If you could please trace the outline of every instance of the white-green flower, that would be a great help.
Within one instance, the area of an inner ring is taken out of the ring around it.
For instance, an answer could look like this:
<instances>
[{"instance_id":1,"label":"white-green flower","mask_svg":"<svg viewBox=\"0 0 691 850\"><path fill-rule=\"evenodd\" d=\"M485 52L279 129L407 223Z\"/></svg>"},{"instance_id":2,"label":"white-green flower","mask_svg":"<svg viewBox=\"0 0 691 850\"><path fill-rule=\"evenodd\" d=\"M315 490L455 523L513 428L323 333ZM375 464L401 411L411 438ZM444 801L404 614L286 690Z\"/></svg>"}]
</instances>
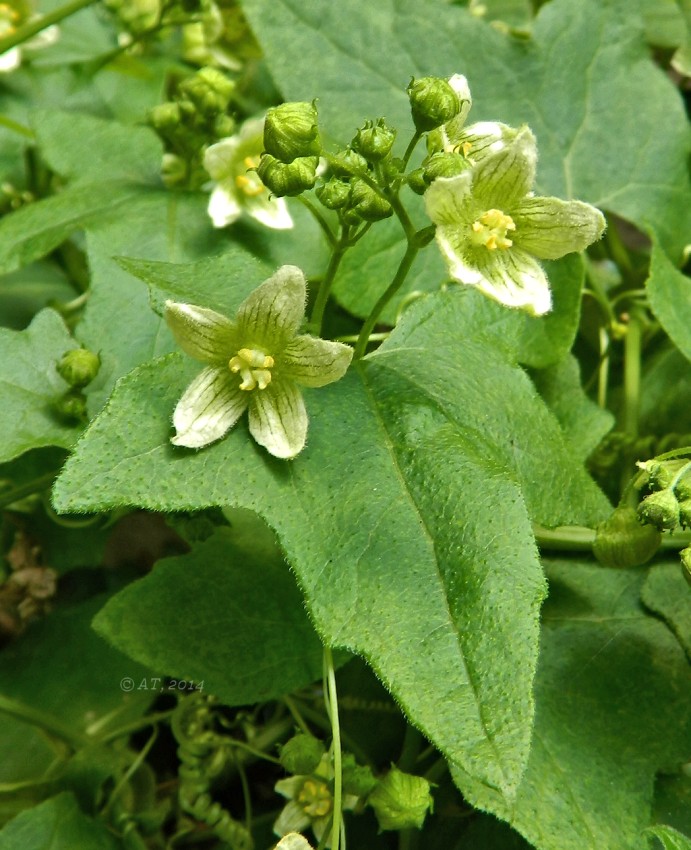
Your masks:
<instances>
[{"instance_id":1,"label":"white-green flower","mask_svg":"<svg viewBox=\"0 0 691 850\"><path fill-rule=\"evenodd\" d=\"M178 343L185 352L207 365L186 390L176 408L172 419L177 433L170 441L179 446L201 448L224 436L247 409L249 413L249 429L254 439L277 458L294 458L305 446L308 418L299 387L320 387L339 379L345 374L352 357L352 349L347 345L297 333L303 320L306 297L306 282L301 269L284 265L242 303L234 321L210 309L171 301L166 302L165 318Z\"/></svg>"},{"instance_id":2,"label":"white-green flower","mask_svg":"<svg viewBox=\"0 0 691 850\"><path fill-rule=\"evenodd\" d=\"M250 119L244 123L237 134L211 145L206 151L204 157L204 167L215 182L209 201L208 212L215 227L221 228L233 223L245 212L263 225L275 229L289 229L294 226L284 198L273 198L254 170L259 164L263 146L263 119Z\"/></svg>"},{"instance_id":3,"label":"white-green flower","mask_svg":"<svg viewBox=\"0 0 691 850\"><path fill-rule=\"evenodd\" d=\"M283 837L275 846L274 850L313 850L312 846L301 834L294 832L290 832Z\"/></svg>"},{"instance_id":4,"label":"white-green flower","mask_svg":"<svg viewBox=\"0 0 691 850\"><path fill-rule=\"evenodd\" d=\"M425 193L427 213L437 226L436 239L448 265L450 276L458 282L474 286L488 296L508 306L522 309L533 315L542 315L551 309L551 296L547 278L538 260L559 258L571 252L583 250L602 235L606 223L600 211L586 203L532 195L537 155L535 139L531 131L526 127L514 132L511 141L505 134L498 150L481 158L472 168L454 177L436 179Z\"/></svg>"}]
</instances>

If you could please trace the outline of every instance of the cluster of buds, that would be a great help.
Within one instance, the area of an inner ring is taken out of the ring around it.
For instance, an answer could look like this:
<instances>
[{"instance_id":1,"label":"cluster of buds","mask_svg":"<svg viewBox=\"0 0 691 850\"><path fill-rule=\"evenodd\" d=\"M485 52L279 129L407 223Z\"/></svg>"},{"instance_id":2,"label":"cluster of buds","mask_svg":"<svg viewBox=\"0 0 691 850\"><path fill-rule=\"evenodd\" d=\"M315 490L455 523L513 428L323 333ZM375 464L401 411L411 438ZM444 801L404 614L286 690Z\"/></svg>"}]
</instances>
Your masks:
<instances>
[{"instance_id":1,"label":"cluster of buds","mask_svg":"<svg viewBox=\"0 0 691 850\"><path fill-rule=\"evenodd\" d=\"M263 140L264 150L257 171L259 178L275 197L296 196L314 187L316 181L320 155L322 150L315 103L291 102L269 109L264 124Z\"/></svg>"},{"instance_id":2,"label":"cluster of buds","mask_svg":"<svg viewBox=\"0 0 691 850\"><path fill-rule=\"evenodd\" d=\"M86 397L83 390L98 374L100 367L100 356L84 347L67 351L56 365L56 371L70 387L55 403L55 407L60 416L69 421L76 422L86 421L87 417Z\"/></svg>"},{"instance_id":3,"label":"cluster of buds","mask_svg":"<svg viewBox=\"0 0 691 850\"><path fill-rule=\"evenodd\" d=\"M183 57L186 61L200 66L211 65L239 72L247 61L259 59L261 55L261 50L243 12L238 0L198 0L199 11L194 22L186 24L182 29L183 45Z\"/></svg>"},{"instance_id":4,"label":"cluster of buds","mask_svg":"<svg viewBox=\"0 0 691 850\"><path fill-rule=\"evenodd\" d=\"M201 16L210 4L210 0L176 0L165 2L161 0L105 0L105 6L116 18L123 31L119 39L122 46L128 46L141 40L143 36L150 36L165 27L188 22L191 16Z\"/></svg>"},{"instance_id":5,"label":"cluster of buds","mask_svg":"<svg viewBox=\"0 0 691 850\"><path fill-rule=\"evenodd\" d=\"M232 134L235 128L235 122L228 112L235 85L221 70L206 66L180 83L173 99L154 107L149 114L149 122L165 143L166 151L163 161L163 179L167 186L198 187L209 178L202 166L203 150L209 145Z\"/></svg>"},{"instance_id":6,"label":"cluster of buds","mask_svg":"<svg viewBox=\"0 0 691 850\"><path fill-rule=\"evenodd\" d=\"M638 464L643 473L645 486L651 491L638 505L638 516L641 522L651 525L661 531L674 531L678 526L691 527L691 461L680 459L647 461Z\"/></svg>"},{"instance_id":7,"label":"cluster of buds","mask_svg":"<svg viewBox=\"0 0 691 850\"><path fill-rule=\"evenodd\" d=\"M282 748L280 759L286 770L295 774L278 782L275 787L277 792L289 800L274 825L274 832L281 837L296 836L285 843L284 847L292 847L291 841L296 840L296 847L310 846L297 843L297 833L311 828L319 842L324 841L333 816L333 770L330 756L325 754L323 744L317 739L308 734L299 733ZM394 766L381 778L376 778L369 768L358 764L352 754L344 754L342 766L343 796L343 808L360 812L367 805L373 809L381 830L399 830L413 827L421 828L427 813L432 807L429 782L423 778L402 772Z\"/></svg>"}]
</instances>

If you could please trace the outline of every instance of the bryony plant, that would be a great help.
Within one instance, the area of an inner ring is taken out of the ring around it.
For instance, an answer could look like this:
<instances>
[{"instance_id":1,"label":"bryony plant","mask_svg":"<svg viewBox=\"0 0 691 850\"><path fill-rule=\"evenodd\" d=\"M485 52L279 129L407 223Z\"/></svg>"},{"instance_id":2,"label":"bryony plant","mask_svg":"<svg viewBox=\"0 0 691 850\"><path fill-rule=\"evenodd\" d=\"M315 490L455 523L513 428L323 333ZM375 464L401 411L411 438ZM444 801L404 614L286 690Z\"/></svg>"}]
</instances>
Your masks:
<instances>
[{"instance_id":1,"label":"bryony plant","mask_svg":"<svg viewBox=\"0 0 691 850\"><path fill-rule=\"evenodd\" d=\"M306 281L300 268L285 265L257 289L240 305L235 322L208 308L167 301L165 313L166 319L178 343L185 352L207 365L188 387L176 407L173 418L176 434L171 441L178 446L201 448L224 436L248 408L249 412L249 429L254 439L277 458L294 458L305 446L308 424L308 417L299 387L320 387L337 380L345 374L352 357L352 349L344 344L299 334L306 300Z\"/></svg>"},{"instance_id":2,"label":"bryony plant","mask_svg":"<svg viewBox=\"0 0 691 850\"><path fill-rule=\"evenodd\" d=\"M221 140L207 149L203 161L204 167L215 182L209 201L208 212L215 227L224 227L237 221L244 212L265 226L275 229L289 229L293 227L293 222L284 199L272 196L254 169L258 166L263 148L263 119L250 119L243 124L237 134Z\"/></svg>"},{"instance_id":3,"label":"bryony plant","mask_svg":"<svg viewBox=\"0 0 691 850\"><path fill-rule=\"evenodd\" d=\"M551 197L535 197L531 192L535 177L537 154L535 137L528 127L513 131L513 139L504 143L500 134L492 144L499 148L459 175L437 178L425 193L426 209L436 228L436 239L448 266L450 276L458 282L475 286L486 295L507 306L522 309L533 315L541 315L551 310L551 296L547 277L538 260L559 258L569 253L582 250L601 237L605 227L604 216L594 207L581 201L566 201Z\"/></svg>"}]
</instances>

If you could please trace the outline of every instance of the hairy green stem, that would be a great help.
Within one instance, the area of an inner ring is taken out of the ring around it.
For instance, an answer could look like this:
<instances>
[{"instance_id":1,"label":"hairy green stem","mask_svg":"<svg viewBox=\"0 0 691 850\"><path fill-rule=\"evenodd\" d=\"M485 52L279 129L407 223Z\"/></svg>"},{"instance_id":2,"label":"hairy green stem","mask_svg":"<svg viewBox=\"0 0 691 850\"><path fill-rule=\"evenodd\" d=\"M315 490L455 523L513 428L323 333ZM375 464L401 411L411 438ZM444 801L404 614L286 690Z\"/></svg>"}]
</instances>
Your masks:
<instances>
[{"instance_id":1,"label":"hairy green stem","mask_svg":"<svg viewBox=\"0 0 691 850\"><path fill-rule=\"evenodd\" d=\"M417 255L419 248L413 241L409 241L406 251L400 263L396 273L390 285L378 300L366 320L360 332L355 348L354 359L361 359L364 355L372 332L383 310L400 288L404 281Z\"/></svg>"},{"instance_id":2,"label":"hairy green stem","mask_svg":"<svg viewBox=\"0 0 691 850\"><path fill-rule=\"evenodd\" d=\"M309 199L303 194L298 196L298 199L312 215L322 230L330 246L333 247L336 245L337 241L331 228L319 209Z\"/></svg>"},{"instance_id":3,"label":"hairy green stem","mask_svg":"<svg viewBox=\"0 0 691 850\"><path fill-rule=\"evenodd\" d=\"M634 437L638 435L640 399L641 355L642 343L642 327L641 318L638 310L634 309L631 313L626 333L624 351L624 406L622 420L623 429L625 433Z\"/></svg>"},{"instance_id":4,"label":"hairy green stem","mask_svg":"<svg viewBox=\"0 0 691 850\"><path fill-rule=\"evenodd\" d=\"M537 545L542 549L571 552L591 552L596 534L594 529L578 526L566 526L550 529L537 525L532 525ZM663 535L659 547L661 551L677 551L691 544L691 531Z\"/></svg>"},{"instance_id":5,"label":"hairy green stem","mask_svg":"<svg viewBox=\"0 0 691 850\"><path fill-rule=\"evenodd\" d=\"M341 844L342 800L342 757L338 701L334 666L332 653L330 647L324 647L324 660L328 714L331 722L334 778L334 811L331 829L331 844L332 850L339 850Z\"/></svg>"},{"instance_id":6,"label":"hairy green stem","mask_svg":"<svg viewBox=\"0 0 691 850\"><path fill-rule=\"evenodd\" d=\"M339 239L334 246L330 261L316 297L308 325L308 331L316 336L320 335L326 305L339 266L345 252L349 246L349 226L344 226Z\"/></svg>"},{"instance_id":7,"label":"hairy green stem","mask_svg":"<svg viewBox=\"0 0 691 850\"><path fill-rule=\"evenodd\" d=\"M0 510L5 508L24 498L47 489L53 482L58 473L58 470L54 470L28 482L24 485L20 485L6 492L0 492Z\"/></svg>"},{"instance_id":8,"label":"hairy green stem","mask_svg":"<svg viewBox=\"0 0 691 850\"><path fill-rule=\"evenodd\" d=\"M39 17L28 21L8 36L0 39L0 55L24 42L50 26L74 14L87 6L95 4L96 0L72 0L63 6Z\"/></svg>"},{"instance_id":9,"label":"hairy green stem","mask_svg":"<svg viewBox=\"0 0 691 850\"><path fill-rule=\"evenodd\" d=\"M419 141L422 136L421 132L416 130L408 145L404 154L403 159L404 166L408 166L407 165L413 152Z\"/></svg>"},{"instance_id":10,"label":"hairy green stem","mask_svg":"<svg viewBox=\"0 0 691 850\"><path fill-rule=\"evenodd\" d=\"M88 739L78 732L62 724L60 720L45 712L0 694L0 711L17 719L33 725L41 729L50 736L59 740L67 745L71 750L76 751L88 744Z\"/></svg>"}]
</instances>

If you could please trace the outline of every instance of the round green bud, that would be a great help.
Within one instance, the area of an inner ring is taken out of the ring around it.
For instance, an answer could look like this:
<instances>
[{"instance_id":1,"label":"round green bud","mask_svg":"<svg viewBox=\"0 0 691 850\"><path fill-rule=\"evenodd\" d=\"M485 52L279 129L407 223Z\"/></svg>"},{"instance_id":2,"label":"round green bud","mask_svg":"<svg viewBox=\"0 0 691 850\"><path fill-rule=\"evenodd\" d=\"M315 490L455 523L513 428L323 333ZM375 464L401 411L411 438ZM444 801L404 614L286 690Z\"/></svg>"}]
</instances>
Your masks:
<instances>
[{"instance_id":1,"label":"round green bud","mask_svg":"<svg viewBox=\"0 0 691 850\"><path fill-rule=\"evenodd\" d=\"M329 163L330 172L337 177L347 177L356 176L359 174L368 173L368 165L366 160L361 155L349 148L339 152L330 158Z\"/></svg>"},{"instance_id":2,"label":"round green bud","mask_svg":"<svg viewBox=\"0 0 691 850\"><path fill-rule=\"evenodd\" d=\"M264 153L261 158L257 171L258 176L271 193L278 197L289 196L296 196L314 187L316 180L316 171L319 160L317 156L297 158L287 164L280 161L270 154Z\"/></svg>"},{"instance_id":3,"label":"round green bud","mask_svg":"<svg viewBox=\"0 0 691 850\"><path fill-rule=\"evenodd\" d=\"M219 114L214 121L214 134L217 139L223 139L232 136L236 128L236 124L233 118L226 114Z\"/></svg>"},{"instance_id":4,"label":"round green bud","mask_svg":"<svg viewBox=\"0 0 691 850\"><path fill-rule=\"evenodd\" d=\"M172 188L186 184L189 174L188 162L176 154L169 153L165 153L162 158L161 177L164 184L167 188Z\"/></svg>"},{"instance_id":5,"label":"round green bud","mask_svg":"<svg viewBox=\"0 0 691 850\"><path fill-rule=\"evenodd\" d=\"M320 740L309 734L299 733L289 740L282 746L279 757L281 764L288 773L295 775L312 774L318 766L325 752L325 747Z\"/></svg>"},{"instance_id":6,"label":"round green bud","mask_svg":"<svg viewBox=\"0 0 691 850\"><path fill-rule=\"evenodd\" d=\"M357 179L352 182L349 202L347 219L353 223L359 219L370 222L381 220L391 216L393 212L391 205L366 183L362 180Z\"/></svg>"},{"instance_id":7,"label":"round green bud","mask_svg":"<svg viewBox=\"0 0 691 850\"><path fill-rule=\"evenodd\" d=\"M416 194L423 195L428 188L428 184L425 178L424 168L420 167L410 172L406 178L406 183Z\"/></svg>"},{"instance_id":8,"label":"round green bud","mask_svg":"<svg viewBox=\"0 0 691 850\"><path fill-rule=\"evenodd\" d=\"M686 460L673 459L666 461L657 461L653 460L638 464L647 475L647 483L651 490L660 490L667 489L671 484L678 471L686 464Z\"/></svg>"},{"instance_id":9,"label":"round green bud","mask_svg":"<svg viewBox=\"0 0 691 850\"><path fill-rule=\"evenodd\" d=\"M423 165L424 178L428 185L436 179L440 177L453 177L471 168L468 162L461 154L455 153L437 152L426 159Z\"/></svg>"},{"instance_id":10,"label":"round green bud","mask_svg":"<svg viewBox=\"0 0 691 850\"><path fill-rule=\"evenodd\" d=\"M365 797L377 786L378 781L374 776L371 770L368 766L359 765L352 754L347 753L343 755L342 768L343 787L346 794L352 795L358 797Z\"/></svg>"},{"instance_id":11,"label":"round green bud","mask_svg":"<svg viewBox=\"0 0 691 850\"><path fill-rule=\"evenodd\" d=\"M100 359L99 355L85 348L71 350L65 353L56 365L56 369L59 374L72 388L83 388L95 378L100 368Z\"/></svg>"},{"instance_id":12,"label":"round green bud","mask_svg":"<svg viewBox=\"0 0 691 850\"><path fill-rule=\"evenodd\" d=\"M389 157L382 162L380 166L383 177L389 183L400 180L405 170L406 166L404 162L401 158L393 157Z\"/></svg>"},{"instance_id":13,"label":"round green bud","mask_svg":"<svg viewBox=\"0 0 691 850\"><path fill-rule=\"evenodd\" d=\"M379 162L389 155L396 137L396 131L388 127L383 119L379 119L376 125L371 122L366 122L364 126L357 131L352 143L352 148L370 162Z\"/></svg>"},{"instance_id":14,"label":"round green bud","mask_svg":"<svg viewBox=\"0 0 691 850\"><path fill-rule=\"evenodd\" d=\"M691 545L680 551L680 556L682 568L682 572L687 582L691 585Z\"/></svg>"},{"instance_id":15,"label":"round green bud","mask_svg":"<svg viewBox=\"0 0 691 850\"><path fill-rule=\"evenodd\" d=\"M371 793L367 802L373 808L381 830L399 830L414 827L418 829L422 827L427 812L431 810L433 801L430 792L430 783L424 778L402 772L394 766Z\"/></svg>"},{"instance_id":16,"label":"round green bud","mask_svg":"<svg viewBox=\"0 0 691 850\"><path fill-rule=\"evenodd\" d=\"M681 526L685 528L691 527L691 498L687 499L679 500L679 517Z\"/></svg>"},{"instance_id":17,"label":"round green bud","mask_svg":"<svg viewBox=\"0 0 691 850\"><path fill-rule=\"evenodd\" d=\"M407 88L407 92L410 102L413 121L418 132L426 132L434 129L450 121L460 112L462 103L459 96L447 79L436 77L425 77L418 80L412 79Z\"/></svg>"},{"instance_id":18,"label":"round green bud","mask_svg":"<svg viewBox=\"0 0 691 850\"><path fill-rule=\"evenodd\" d=\"M674 489L679 501L691 499L691 471L685 474L677 483Z\"/></svg>"},{"instance_id":19,"label":"round green bud","mask_svg":"<svg viewBox=\"0 0 691 850\"><path fill-rule=\"evenodd\" d=\"M154 129L160 132L169 132L178 127L181 121L181 113L179 105L174 102L167 102L157 105L150 110L149 115L149 122Z\"/></svg>"},{"instance_id":20,"label":"round green bud","mask_svg":"<svg viewBox=\"0 0 691 850\"><path fill-rule=\"evenodd\" d=\"M318 157L322 150L319 134L317 114L315 103L299 102L290 102L268 109L264 126L264 149L282 163L290 163L297 158Z\"/></svg>"},{"instance_id":21,"label":"round green bud","mask_svg":"<svg viewBox=\"0 0 691 850\"><path fill-rule=\"evenodd\" d=\"M316 189L315 193L319 201L327 208L333 210L342 208L347 204L350 197L351 188L349 184L337 178L332 178Z\"/></svg>"},{"instance_id":22,"label":"round green bud","mask_svg":"<svg viewBox=\"0 0 691 850\"><path fill-rule=\"evenodd\" d=\"M674 493L666 489L651 494L641 501L638 507L638 517L642 522L651 524L659 530L673 530L679 524L679 503Z\"/></svg>"},{"instance_id":23,"label":"round green bud","mask_svg":"<svg viewBox=\"0 0 691 850\"><path fill-rule=\"evenodd\" d=\"M218 69L210 67L205 67L192 76L181 83L179 89L183 99L190 101L199 112L208 117L226 112L236 85Z\"/></svg>"},{"instance_id":24,"label":"round green bud","mask_svg":"<svg viewBox=\"0 0 691 850\"><path fill-rule=\"evenodd\" d=\"M87 420L87 410L86 399L81 391L76 389L66 393L54 402L54 408L57 414L63 419L72 422L83 422Z\"/></svg>"},{"instance_id":25,"label":"round green bud","mask_svg":"<svg viewBox=\"0 0 691 850\"><path fill-rule=\"evenodd\" d=\"M660 542L660 532L651 525L640 525L635 508L620 505L610 517L596 528L596 535L593 547L593 552L598 561L606 567L625 568L640 566L650 560L658 549Z\"/></svg>"}]
</instances>

